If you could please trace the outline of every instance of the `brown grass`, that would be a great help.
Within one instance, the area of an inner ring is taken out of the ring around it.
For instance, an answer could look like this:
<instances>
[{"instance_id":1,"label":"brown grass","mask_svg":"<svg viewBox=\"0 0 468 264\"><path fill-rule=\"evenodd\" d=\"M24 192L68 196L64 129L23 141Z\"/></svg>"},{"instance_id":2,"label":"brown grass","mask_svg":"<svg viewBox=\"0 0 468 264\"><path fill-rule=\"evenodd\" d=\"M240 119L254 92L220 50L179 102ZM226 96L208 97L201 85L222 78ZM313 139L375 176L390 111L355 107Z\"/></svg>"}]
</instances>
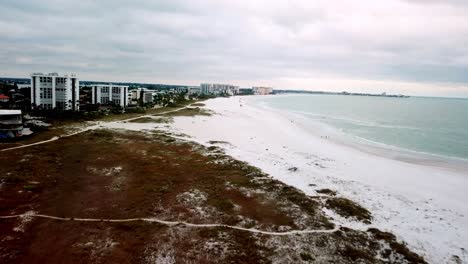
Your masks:
<instances>
[{"instance_id":1,"label":"brown grass","mask_svg":"<svg viewBox=\"0 0 468 264\"><path fill-rule=\"evenodd\" d=\"M370 251L366 249L361 249L355 248L349 245L346 245L344 249L340 250L340 254L344 256L353 262L358 262L356 261L363 260L368 261L372 263L374 261L374 257L371 251Z\"/></svg>"},{"instance_id":2,"label":"brown grass","mask_svg":"<svg viewBox=\"0 0 468 264\"><path fill-rule=\"evenodd\" d=\"M391 249L400 254L410 263L414 264L427 263L424 259L424 258L410 251L406 245L397 241L396 236L390 233L381 231L375 228L369 228L368 231L375 239L385 241L389 245ZM386 253L390 253L392 251L390 251Z\"/></svg>"},{"instance_id":3,"label":"brown grass","mask_svg":"<svg viewBox=\"0 0 468 264\"><path fill-rule=\"evenodd\" d=\"M34 210L42 213L64 217L119 218L143 217L158 215L169 220L182 219L186 221L237 224L242 218L255 220L258 228L276 229L278 225L290 225L294 228L294 221L281 210L282 206L278 201L268 199L260 195L249 197L237 189L226 190L225 182L236 182L237 186L251 189L250 178L246 175L256 170L248 166L238 167L236 162L224 164L212 163L220 157L203 155L207 148L200 152L193 151L194 146L188 143L180 142L168 136L159 133L152 136L136 133L118 133L107 130L97 130L47 144L21 150L0 157L0 163L10 165L0 167L1 180L7 182L2 188L2 197L8 201L0 203L0 214L5 215L15 212ZM60 239L63 246L73 249L73 241L65 238L70 232L89 233L87 229L80 230L78 224L69 230L48 239L39 234L55 231L53 223L39 224L46 220L37 220L38 225L29 226L28 232L35 235L36 239L28 239L20 234L10 234L20 240L22 249L47 247L55 248L54 239ZM208 196L205 206L211 206L216 210L204 216L199 215L189 207L178 202L177 195L197 188ZM238 252L246 259L259 260L258 248L252 245ZM239 243L254 243L249 234L240 233L234 235ZM123 178L118 192L112 191L110 187L117 176ZM17 161L27 153L42 153L33 157L26 164ZM20 252L29 259L38 256L27 251ZM63 259L71 250L60 254L56 253L56 260ZM128 231L138 236L148 237L136 229ZM9 234L7 226L0 226L0 230ZM39 185L29 184L29 181L39 182ZM74 236L70 237L80 240L84 239ZM235 247L244 247L236 243ZM116 167L122 170L111 170ZM241 257L234 253L235 258Z\"/></svg>"},{"instance_id":4,"label":"brown grass","mask_svg":"<svg viewBox=\"0 0 468 264\"><path fill-rule=\"evenodd\" d=\"M173 120L170 118L166 118L162 117L158 118L147 117L143 117L141 118L135 119L128 122L135 123L165 123L167 124L172 122Z\"/></svg>"},{"instance_id":5,"label":"brown grass","mask_svg":"<svg viewBox=\"0 0 468 264\"><path fill-rule=\"evenodd\" d=\"M347 218L354 218L365 223L370 224L372 219L371 213L369 211L358 204L348 199L344 198L329 198L326 202L326 207L335 211L340 215Z\"/></svg>"},{"instance_id":6,"label":"brown grass","mask_svg":"<svg viewBox=\"0 0 468 264\"><path fill-rule=\"evenodd\" d=\"M202 108L196 107L189 107L178 111L172 112L165 114L165 116L195 116L199 115L204 116L211 116L212 114L212 112L208 110Z\"/></svg>"},{"instance_id":7,"label":"brown grass","mask_svg":"<svg viewBox=\"0 0 468 264\"><path fill-rule=\"evenodd\" d=\"M156 217L169 220L179 220L196 223L220 223L267 230L279 230L279 227L293 229L333 228L333 224L322 213L322 204L320 200L309 197L296 189L269 177L259 169L220 153L219 149L211 149L192 143L182 141L160 132L150 134L104 130L96 130L42 145L10 152L0 156L0 180L3 184L1 191L0 216L33 210L40 213L64 217L112 218ZM5 239L0 239L0 262L5 263L137 263L148 262L165 247L170 248L176 261L181 263L192 261L203 263L269 263L275 255L277 248L266 243L271 237L223 228L203 229L192 229L184 227L171 227L138 222L121 224L101 223L58 222L53 220L37 219L26 225L24 233L12 231L19 223L20 219L0 220L0 232ZM371 243L366 234L359 236L348 230L341 230L341 235L333 234L294 236L281 238L288 243L309 239L301 244L308 249L287 252L297 261L325 258L336 263L352 262L353 258L362 259L358 253L344 247ZM197 190L207 198L197 204L193 201L181 202L178 196ZM214 241L217 245L208 249L203 246ZM112 190L116 180L119 180L118 191ZM343 255L336 254L335 248L343 248ZM406 254L404 250L394 245L394 250ZM290 208L296 208L298 215L292 214ZM27 161L20 162L25 155L30 155ZM314 251L315 245L320 246L320 251ZM108 246L104 241L111 241L113 246Z\"/></svg>"},{"instance_id":8,"label":"brown grass","mask_svg":"<svg viewBox=\"0 0 468 264\"><path fill-rule=\"evenodd\" d=\"M330 189L329 189L325 188L327 189L322 189L315 191L318 193L327 195L334 196L338 193L337 192Z\"/></svg>"}]
</instances>

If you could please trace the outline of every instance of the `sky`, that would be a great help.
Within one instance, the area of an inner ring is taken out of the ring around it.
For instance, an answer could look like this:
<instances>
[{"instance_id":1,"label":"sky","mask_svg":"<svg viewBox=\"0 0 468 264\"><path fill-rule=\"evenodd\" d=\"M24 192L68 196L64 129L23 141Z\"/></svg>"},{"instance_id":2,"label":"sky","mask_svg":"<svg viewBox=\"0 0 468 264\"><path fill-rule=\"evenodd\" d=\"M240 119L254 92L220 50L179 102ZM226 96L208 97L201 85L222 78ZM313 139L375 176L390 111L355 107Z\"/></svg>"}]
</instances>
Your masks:
<instances>
[{"instance_id":1,"label":"sky","mask_svg":"<svg viewBox=\"0 0 468 264\"><path fill-rule=\"evenodd\" d=\"M268 0L83 0L76 1L55 0L0 0L0 77L28 77L31 72L77 73L81 80L136 82L195 85L205 82L229 83L243 87L270 86L279 89L296 89L379 93L383 92L433 96L468 97L468 0L292 0L288 1Z\"/></svg>"}]
</instances>

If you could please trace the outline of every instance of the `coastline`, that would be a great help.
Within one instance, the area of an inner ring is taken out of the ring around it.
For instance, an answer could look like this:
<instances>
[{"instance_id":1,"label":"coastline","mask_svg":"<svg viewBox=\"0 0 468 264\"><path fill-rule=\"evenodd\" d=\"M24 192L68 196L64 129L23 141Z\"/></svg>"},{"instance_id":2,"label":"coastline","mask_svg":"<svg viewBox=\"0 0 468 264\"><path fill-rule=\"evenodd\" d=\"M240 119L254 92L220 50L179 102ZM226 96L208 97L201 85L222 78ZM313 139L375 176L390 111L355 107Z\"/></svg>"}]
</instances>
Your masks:
<instances>
[{"instance_id":1,"label":"coastline","mask_svg":"<svg viewBox=\"0 0 468 264\"><path fill-rule=\"evenodd\" d=\"M119 121L100 122L75 131L79 127L66 127L72 131L53 141L44 141L9 150L9 155L0 155L0 162L10 165L0 167L2 198L7 198L0 210L0 229L3 235L0 241L0 259L6 262L57 262L70 261L140 263L184 263L192 261L206 263L291 263L317 261L321 263L384 263L392 262L427 263L423 258L409 249L392 234L367 226L361 229L338 223L339 218L354 219L364 225L373 219L368 210L330 190L322 189L319 195L311 196L270 176L259 169L226 154L218 145L230 145L226 142L209 141L207 145L198 144L185 134L170 132L174 120L189 118L192 122L201 121L200 117L217 116L214 112L195 107L184 107L154 115L144 115ZM51 255L42 253L51 250L57 253Z\"/></svg>"},{"instance_id":2,"label":"coastline","mask_svg":"<svg viewBox=\"0 0 468 264\"><path fill-rule=\"evenodd\" d=\"M315 136L326 135L331 140L341 145L345 145L349 147L356 148L361 151L371 154L410 163L416 163L420 165L435 166L464 173L468 173L468 158L464 158L457 156L450 156L428 152L414 150L371 140L344 132L340 129L320 121L323 118L328 118L323 116L313 114L308 112L292 111L277 109L269 106L264 102L254 102L258 99L262 99L268 97L274 98L281 97L296 97L304 95L288 94L283 95L272 95L252 98L248 101L252 107L260 107L266 111L275 113L289 119L300 122L304 129L308 129L310 133L317 135ZM321 96L319 95L306 95L307 96ZM363 121L354 121L358 123ZM388 126L390 129L394 126Z\"/></svg>"},{"instance_id":3,"label":"coastline","mask_svg":"<svg viewBox=\"0 0 468 264\"><path fill-rule=\"evenodd\" d=\"M209 99L206 103L206 108L218 113L209 117L183 117L176 118L172 126L175 131L189 135L192 140L207 145L209 141L226 141L230 144L218 144L227 154L258 167L275 178L299 189L310 195L316 195L319 188L332 188L341 195L358 202L371 211L374 216L373 226L392 232L409 244L410 248L426 257L432 263L449 262L454 255L467 262L468 225L465 217L468 213L464 201L464 188L468 183L468 179L456 171L449 171L433 166L404 162L360 150L322 138L311 133L298 122L292 122L288 118L247 103L247 97ZM361 224L341 219L335 215L331 215L335 220L356 228L369 228ZM296 172L288 171L291 167L299 168Z\"/></svg>"}]
</instances>

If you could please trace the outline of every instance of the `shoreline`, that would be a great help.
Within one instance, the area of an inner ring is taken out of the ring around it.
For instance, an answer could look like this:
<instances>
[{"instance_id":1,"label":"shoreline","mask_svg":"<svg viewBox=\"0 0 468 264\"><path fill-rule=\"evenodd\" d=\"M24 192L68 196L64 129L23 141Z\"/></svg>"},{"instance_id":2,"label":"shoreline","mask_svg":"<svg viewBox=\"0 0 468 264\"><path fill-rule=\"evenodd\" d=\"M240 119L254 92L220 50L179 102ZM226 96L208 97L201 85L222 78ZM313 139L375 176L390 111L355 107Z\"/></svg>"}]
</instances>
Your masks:
<instances>
[{"instance_id":1,"label":"shoreline","mask_svg":"<svg viewBox=\"0 0 468 264\"><path fill-rule=\"evenodd\" d=\"M467 186L467 180L456 173L441 170L436 167L429 167L390 159L336 145L319 138L311 138L309 133L297 125L266 111L244 103L240 106L239 97L226 99L222 98L206 101L206 108L216 112L213 117L196 117L199 122L187 117L174 119L174 126L177 131L189 135L196 141L206 145L209 140L227 141L231 144L219 145L230 155L258 167L274 177L305 192L309 195L315 195L318 188L332 188L348 198L361 204L372 212L375 217L374 225L394 233L401 239L409 243L410 248L423 255L431 262L448 262L454 254L466 261L468 257L465 250L468 244L468 228L465 217L468 213L464 205L464 196L463 186ZM298 172L287 171L292 167L298 167ZM348 223L357 227L364 227L356 223ZM339 221L346 221L342 219L335 219Z\"/></svg>"},{"instance_id":2,"label":"shoreline","mask_svg":"<svg viewBox=\"0 0 468 264\"><path fill-rule=\"evenodd\" d=\"M256 99L260 99L260 97L255 98L250 98L250 105L255 108L261 108L267 111L279 114L286 118L301 119L307 122L315 124L311 127L315 130L318 129L320 132L332 134L336 143L346 145L368 153L411 163L416 163L420 165L432 165L457 170L461 169L468 173L468 158L433 153L415 150L370 140L359 136L346 133L337 128L323 122L307 118L311 114L309 113L296 111L290 111L272 108L263 102L258 103L254 102ZM302 95L290 94L283 95L274 95L274 97L296 97ZM308 96L320 96L318 95L305 95ZM269 96L261 96L264 98ZM316 118L322 116L315 116Z\"/></svg>"},{"instance_id":3,"label":"shoreline","mask_svg":"<svg viewBox=\"0 0 468 264\"><path fill-rule=\"evenodd\" d=\"M398 242L408 242L410 250L422 256L431 263L448 262L453 259L452 255L457 255L461 260L466 261L466 250L458 250L466 241L463 235L467 228L459 223L464 219L464 215L453 215L457 210L443 211L444 220L439 227L435 228L433 221L437 221L440 216L438 200L419 195L407 197L406 193L393 192L399 188L390 190L386 189L388 183L392 183L389 177L383 177L383 185L372 185L372 178L361 177L357 174L368 161L356 150L352 150L352 156L349 149L338 147L327 140L312 135L308 131L288 119L273 113L247 105L241 106L238 97L210 99L200 108L161 115L166 121L152 118L144 115L126 120L99 123L95 126L96 132L77 135L78 138L100 136L104 141L113 140L105 129L109 129L118 135L122 129L126 131L124 135L131 136L131 131L149 133L169 133L172 139L163 139L164 144L169 144L170 148L177 147L179 143L172 143L180 140L197 144L211 151L223 153L234 159L259 169L269 175L281 185L291 186L303 192L301 200L317 199L322 203L331 199L348 199L362 205L372 213L372 223L346 217L327 207L320 209L326 218L331 220L332 224L360 232L370 232L375 228L395 234ZM453 236L459 225L462 227L461 234ZM119 172L123 169L120 165L109 170ZM330 189L333 195L323 195L323 191ZM439 244L432 238L440 238L447 234ZM378 163L384 164L385 158L379 157ZM145 151L138 150L138 155L147 155ZM287 196L281 195L277 197L284 200ZM65 140L78 140L71 136ZM342 160L351 155L352 160ZM203 167L209 165L197 164ZM454 222L453 226L446 224ZM217 204L223 208L224 204ZM342 155L332 156L337 153Z\"/></svg>"},{"instance_id":4,"label":"shoreline","mask_svg":"<svg viewBox=\"0 0 468 264\"><path fill-rule=\"evenodd\" d=\"M451 171L457 173L463 173L468 174L468 159L457 157L447 156L431 153L416 151L369 140L355 135L347 134L327 124L314 120L307 119L307 114L297 112L275 109L265 105L248 102L249 105L254 108L259 108L265 111L274 113L296 123L303 129L317 137L322 137L340 146L354 149L372 155L416 165L428 166ZM290 96L297 96L295 95L287 95Z\"/></svg>"},{"instance_id":5,"label":"shoreline","mask_svg":"<svg viewBox=\"0 0 468 264\"><path fill-rule=\"evenodd\" d=\"M126 122L120 121L101 123L88 130L50 143L13 150L7 155L0 156L0 161L10 165L0 167L2 196L7 202L0 209L0 228L5 239L0 239L0 258L6 262L47 262L56 263L65 261L149 263L159 262L187 262L218 263L233 262L256 263L288 263L315 260L328 263L386 263L392 261L414 263L427 263L424 259L409 249L393 235L369 226L363 229L355 229L347 225L334 224L325 212L332 211L338 215L365 223L373 218L368 211L351 201L330 192L313 197L266 174L258 168L236 159L213 145L228 143L211 141L208 147L193 141L185 135L169 132L167 123L159 119L177 119L208 117L209 113L196 107L165 114L156 119L148 116ZM51 250L56 254L43 254ZM58 155L63 149L66 155ZM33 155L39 151L42 155Z\"/></svg>"}]
</instances>

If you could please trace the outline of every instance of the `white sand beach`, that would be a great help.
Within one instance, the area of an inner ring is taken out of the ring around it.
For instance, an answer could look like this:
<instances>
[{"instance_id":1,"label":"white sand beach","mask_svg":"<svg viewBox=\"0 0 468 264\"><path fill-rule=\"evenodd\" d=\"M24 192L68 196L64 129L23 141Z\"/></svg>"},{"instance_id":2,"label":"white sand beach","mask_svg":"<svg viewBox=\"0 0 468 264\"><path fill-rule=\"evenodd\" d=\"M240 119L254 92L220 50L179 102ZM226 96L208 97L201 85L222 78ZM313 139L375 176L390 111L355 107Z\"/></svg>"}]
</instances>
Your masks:
<instances>
[{"instance_id":1,"label":"white sand beach","mask_svg":"<svg viewBox=\"0 0 468 264\"><path fill-rule=\"evenodd\" d=\"M215 112L213 116L179 117L174 118L174 124L165 128L191 136L192 140L209 146L209 141L224 141L229 143L215 143L230 155L260 168L271 176L297 188L309 195L317 195L316 190L328 188L338 191L338 195L349 198L359 203L371 211L374 218L370 226L340 218L332 212L327 212L337 223L359 229L373 227L392 232L409 244L410 248L422 255L431 263L455 263L468 261L468 209L467 202L468 172L461 170L452 170L440 166L412 163L369 152L347 145L337 143L321 132L302 125L300 120L294 117L256 107L249 103L250 97L232 97L208 100L205 107ZM142 124L137 129L157 127L162 124ZM296 166L296 171L288 170Z\"/></svg>"}]
</instances>

